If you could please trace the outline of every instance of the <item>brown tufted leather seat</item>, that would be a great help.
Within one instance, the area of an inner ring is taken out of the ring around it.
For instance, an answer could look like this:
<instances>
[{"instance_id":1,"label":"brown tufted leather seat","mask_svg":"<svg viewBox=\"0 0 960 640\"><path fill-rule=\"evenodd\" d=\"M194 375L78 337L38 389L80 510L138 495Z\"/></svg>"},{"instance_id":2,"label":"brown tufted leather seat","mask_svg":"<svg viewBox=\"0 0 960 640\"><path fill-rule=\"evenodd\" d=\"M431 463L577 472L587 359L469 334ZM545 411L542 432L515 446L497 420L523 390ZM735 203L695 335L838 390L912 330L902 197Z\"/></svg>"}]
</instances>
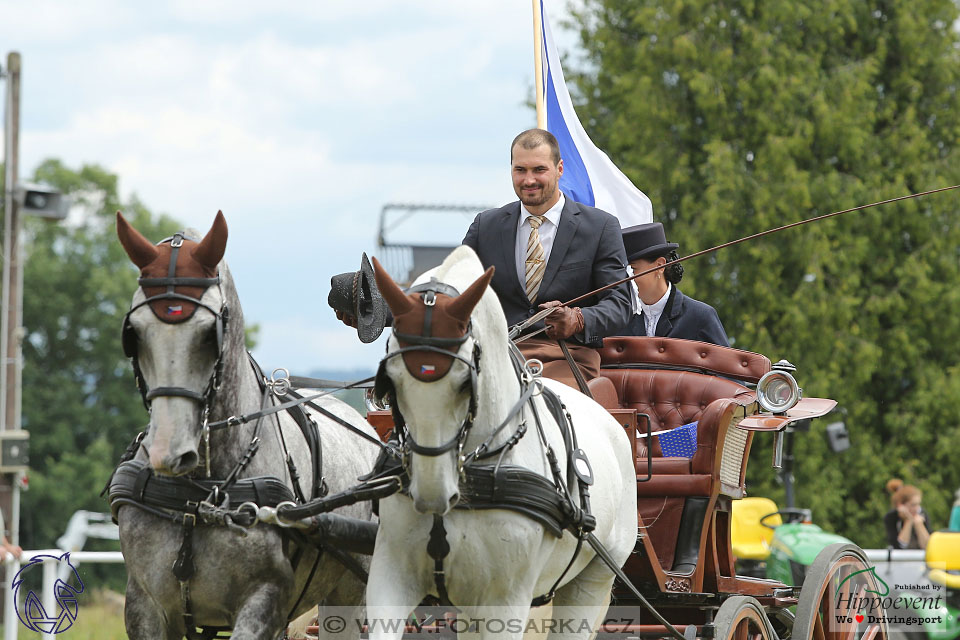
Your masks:
<instances>
[{"instance_id":1,"label":"brown tufted leather seat","mask_svg":"<svg viewBox=\"0 0 960 640\"><path fill-rule=\"evenodd\" d=\"M695 421L707 422L698 426L698 451L693 459L662 457L658 440L653 438L654 473L674 474L693 472L693 463L701 454L699 443L711 440L708 432L714 411L703 421L702 416L710 404L719 399L737 398L745 402L753 402L753 392L743 382L756 383L771 367L766 356L701 342L655 337L614 337L605 339L601 351L601 376L612 382L619 408L633 409L650 417L652 432L671 429ZM648 443L642 442L638 449L637 474L646 473L645 455ZM604 406L610 408L609 392L604 388Z\"/></svg>"},{"instance_id":2,"label":"brown tufted leather seat","mask_svg":"<svg viewBox=\"0 0 960 640\"><path fill-rule=\"evenodd\" d=\"M711 496L722 490L733 496L742 491L743 479L739 464L735 468L727 461L726 483L720 473L721 462L717 447L718 437L726 438L728 428L756 400L753 391L744 383L756 383L770 368L770 361L762 355L700 342L654 337L614 337L605 339L601 351L601 376L612 383L619 407L648 414L654 433L698 420L696 451L692 458L663 457L657 437L652 438L652 477L647 481L637 483L638 509L664 568L686 571L690 559L677 550L678 530L687 525L696 539L703 516L700 512ZM635 447L638 479L647 475L647 444L644 438ZM742 452L744 457L749 449L749 435L743 435ZM638 432L645 433L647 425L640 419Z\"/></svg>"}]
</instances>

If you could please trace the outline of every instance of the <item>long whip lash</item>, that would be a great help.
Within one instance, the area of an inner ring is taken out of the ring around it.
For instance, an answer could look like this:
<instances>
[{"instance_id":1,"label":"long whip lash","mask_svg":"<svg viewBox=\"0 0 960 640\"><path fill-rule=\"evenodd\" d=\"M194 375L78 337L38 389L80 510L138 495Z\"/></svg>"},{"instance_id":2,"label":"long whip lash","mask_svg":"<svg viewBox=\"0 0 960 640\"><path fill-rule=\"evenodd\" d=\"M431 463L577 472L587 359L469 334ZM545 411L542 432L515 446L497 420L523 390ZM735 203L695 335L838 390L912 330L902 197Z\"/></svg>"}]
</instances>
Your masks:
<instances>
[{"instance_id":1,"label":"long whip lash","mask_svg":"<svg viewBox=\"0 0 960 640\"><path fill-rule=\"evenodd\" d=\"M760 232L693 253L668 263L672 264L681 262L750 240L758 238L794 227L864 209L960 188L960 184L922 192L906 195L882 201L861 205L851 208L821 215ZM515 329L516 333L541 320L559 308L569 306L605 290L618 286L652 272L664 269L666 265L650 268L634 275L627 277L594 290L572 299L558 306L545 309L530 318ZM538 334L546 329L542 329L525 335L514 341L521 341Z\"/></svg>"}]
</instances>

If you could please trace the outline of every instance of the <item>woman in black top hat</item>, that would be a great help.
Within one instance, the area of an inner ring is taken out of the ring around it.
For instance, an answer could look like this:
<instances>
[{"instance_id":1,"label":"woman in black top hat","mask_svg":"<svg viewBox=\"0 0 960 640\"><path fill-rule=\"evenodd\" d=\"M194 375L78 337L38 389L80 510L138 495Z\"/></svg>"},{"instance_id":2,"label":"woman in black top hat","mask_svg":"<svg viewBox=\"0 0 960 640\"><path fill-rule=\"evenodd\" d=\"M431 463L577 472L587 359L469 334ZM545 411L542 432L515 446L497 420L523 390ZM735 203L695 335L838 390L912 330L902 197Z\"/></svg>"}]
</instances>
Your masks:
<instances>
[{"instance_id":1,"label":"woman in black top hat","mask_svg":"<svg viewBox=\"0 0 960 640\"><path fill-rule=\"evenodd\" d=\"M675 243L667 243L662 223L649 223L623 229L622 234L628 260L634 272L639 273L657 266L665 267L635 279L639 296L631 321L623 331L623 335L640 336L657 336L693 340L728 346L728 339L715 309L707 304L683 295L675 285L680 282L683 274L682 264L670 264L678 258L676 251L679 245Z\"/></svg>"}]
</instances>

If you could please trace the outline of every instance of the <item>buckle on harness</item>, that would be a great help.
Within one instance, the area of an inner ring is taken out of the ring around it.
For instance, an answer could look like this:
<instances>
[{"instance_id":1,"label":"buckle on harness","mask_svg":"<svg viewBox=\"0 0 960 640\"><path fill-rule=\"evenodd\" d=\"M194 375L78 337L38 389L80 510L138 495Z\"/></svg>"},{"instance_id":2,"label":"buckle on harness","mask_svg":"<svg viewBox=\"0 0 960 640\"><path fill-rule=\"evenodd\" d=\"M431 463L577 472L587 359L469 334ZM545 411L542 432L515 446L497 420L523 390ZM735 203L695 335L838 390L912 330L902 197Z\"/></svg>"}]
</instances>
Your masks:
<instances>
[{"instance_id":1,"label":"buckle on harness","mask_svg":"<svg viewBox=\"0 0 960 640\"><path fill-rule=\"evenodd\" d=\"M422 299L425 306L434 306L436 302L436 292L433 290L427 290L424 294Z\"/></svg>"},{"instance_id":2,"label":"buckle on harness","mask_svg":"<svg viewBox=\"0 0 960 640\"><path fill-rule=\"evenodd\" d=\"M181 247L183 243L184 238L181 232L176 232L171 239L170 246L173 248Z\"/></svg>"}]
</instances>

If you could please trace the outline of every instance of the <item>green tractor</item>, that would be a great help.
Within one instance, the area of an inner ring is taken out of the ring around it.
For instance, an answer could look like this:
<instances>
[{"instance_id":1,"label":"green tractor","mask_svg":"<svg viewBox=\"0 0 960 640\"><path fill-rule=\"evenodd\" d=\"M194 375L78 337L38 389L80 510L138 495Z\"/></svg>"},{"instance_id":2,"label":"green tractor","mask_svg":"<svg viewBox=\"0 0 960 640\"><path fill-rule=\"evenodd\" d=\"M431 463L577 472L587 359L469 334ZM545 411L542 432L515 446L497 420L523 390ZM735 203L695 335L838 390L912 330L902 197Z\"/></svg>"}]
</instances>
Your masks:
<instances>
[{"instance_id":1,"label":"green tractor","mask_svg":"<svg viewBox=\"0 0 960 640\"><path fill-rule=\"evenodd\" d=\"M810 420L796 422L784 431L784 451L779 476L785 490L786 508L780 510L774 501L761 497L746 498L733 502L731 535L739 573L746 575L774 579L793 586L801 586L807 570L821 550L834 543L851 543L847 538L824 531L812 522L811 510L794 508L793 456L795 434L810 431ZM825 431L830 449L835 453L840 453L850 448L849 434L842 419L827 425ZM844 410L840 409L836 415L842 416Z\"/></svg>"},{"instance_id":2,"label":"green tractor","mask_svg":"<svg viewBox=\"0 0 960 640\"><path fill-rule=\"evenodd\" d=\"M824 531L811 522L811 510L792 508L779 509L771 499L759 497L752 497L733 502L732 531L733 551L738 561L738 572L743 574L774 579L793 586L801 586L807 570L819 553L830 544L851 542L844 537Z\"/></svg>"}]
</instances>

